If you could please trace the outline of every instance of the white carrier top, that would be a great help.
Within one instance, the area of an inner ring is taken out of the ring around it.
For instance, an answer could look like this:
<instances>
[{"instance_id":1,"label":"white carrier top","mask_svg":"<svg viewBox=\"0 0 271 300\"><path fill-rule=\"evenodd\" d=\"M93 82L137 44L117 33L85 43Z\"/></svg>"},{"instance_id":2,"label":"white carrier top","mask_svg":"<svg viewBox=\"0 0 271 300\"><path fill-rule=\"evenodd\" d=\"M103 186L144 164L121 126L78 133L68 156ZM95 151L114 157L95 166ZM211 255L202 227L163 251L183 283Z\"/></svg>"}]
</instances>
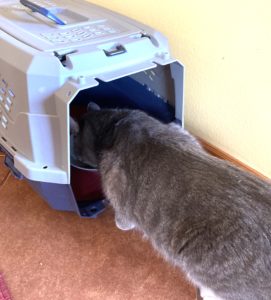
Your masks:
<instances>
[{"instance_id":1,"label":"white carrier top","mask_svg":"<svg viewBox=\"0 0 271 300\"><path fill-rule=\"evenodd\" d=\"M142 29L132 25L104 11L89 3L83 1L69 0L65 0L51 1L47 0L31 1L20 1L23 3L32 4L44 11L47 11L58 20L62 21L63 25L57 24L57 22L37 12L22 4L17 0L1 0L0 7L0 29L28 45L38 50L45 51L53 51L73 47L78 47L90 44L98 44L107 40L128 36L142 32Z\"/></svg>"}]
</instances>

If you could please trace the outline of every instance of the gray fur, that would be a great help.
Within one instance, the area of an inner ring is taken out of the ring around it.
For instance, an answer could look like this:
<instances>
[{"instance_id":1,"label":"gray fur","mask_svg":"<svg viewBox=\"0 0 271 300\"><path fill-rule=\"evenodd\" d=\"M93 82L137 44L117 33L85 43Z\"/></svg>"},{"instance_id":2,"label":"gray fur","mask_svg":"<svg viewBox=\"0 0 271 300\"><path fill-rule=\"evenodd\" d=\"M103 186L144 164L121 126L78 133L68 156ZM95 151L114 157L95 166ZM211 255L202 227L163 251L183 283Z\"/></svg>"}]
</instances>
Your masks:
<instances>
[{"instance_id":1,"label":"gray fur","mask_svg":"<svg viewBox=\"0 0 271 300\"><path fill-rule=\"evenodd\" d=\"M75 153L82 162L90 164L97 164L100 171L104 191L115 211L116 225L125 230L135 228L143 232L148 237L152 244L167 260L181 268L192 282L201 288L209 288L219 297L226 300L271 300L271 188L270 184L251 175L224 161L209 155L201 147L195 138L175 124L163 124L140 111L120 110L103 110L90 112L81 120L79 132L75 139Z\"/></svg>"}]
</instances>

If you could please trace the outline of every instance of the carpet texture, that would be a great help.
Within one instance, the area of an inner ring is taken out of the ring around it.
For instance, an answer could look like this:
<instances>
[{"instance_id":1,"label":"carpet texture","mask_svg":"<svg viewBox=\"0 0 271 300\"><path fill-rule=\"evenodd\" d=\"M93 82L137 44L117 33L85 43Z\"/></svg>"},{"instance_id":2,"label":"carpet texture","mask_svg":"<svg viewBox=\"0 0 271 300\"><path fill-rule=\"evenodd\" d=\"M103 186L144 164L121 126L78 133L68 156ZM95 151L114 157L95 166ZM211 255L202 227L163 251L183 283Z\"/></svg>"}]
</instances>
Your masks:
<instances>
[{"instance_id":1,"label":"carpet texture","mask_svg":"<svg viewBox=\"0 0 271 300\"><path fill-rule=\"evenodd\" d=\"M0 270L4 275L12 296L12 300L128 300L145 300L149 299L164 300L194 300L196 296L195 290L185 279L181 272L168 264L156 254L147 241L143 241L139 233L131 231L127 232L120 231L115 227L113 212L108 210L97 219L81 219L76 214L52 210L24 181L19 181L10 176L0 188ZM7 171L0 160L0 182L6 177Z\"/></svg>"}]
</instances>

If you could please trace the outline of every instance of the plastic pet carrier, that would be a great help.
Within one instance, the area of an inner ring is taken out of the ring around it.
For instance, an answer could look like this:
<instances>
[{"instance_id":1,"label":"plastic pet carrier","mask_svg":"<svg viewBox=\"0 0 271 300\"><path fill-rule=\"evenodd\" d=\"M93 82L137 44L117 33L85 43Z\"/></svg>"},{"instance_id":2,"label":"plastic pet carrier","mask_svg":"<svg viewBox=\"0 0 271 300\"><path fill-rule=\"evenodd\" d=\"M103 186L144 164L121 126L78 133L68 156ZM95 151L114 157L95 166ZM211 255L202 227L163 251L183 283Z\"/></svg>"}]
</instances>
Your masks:
<instances>
[{"instance_id":1,"label":"plastic pet carrier","mask_svg":"<svg viewBox=\"0 0 271 300\"><path fill-rule=\"evenodd\" d=\"M84 113L89 101L94 101L103 108L131 108L140 109L165 122L176 121L183 125L183 66L171 57L167 41L163 35L155 30L122 15L81 0L43 0L37 1L17 0L1 0L0 5L0 148L6 154L5 163L17 178L25 179L47 202L54 209L75 212L84 217L96 217L105 207L98 171L73 164L70 155L70 115L77 117Z\"/></svg>"}]
</instances>

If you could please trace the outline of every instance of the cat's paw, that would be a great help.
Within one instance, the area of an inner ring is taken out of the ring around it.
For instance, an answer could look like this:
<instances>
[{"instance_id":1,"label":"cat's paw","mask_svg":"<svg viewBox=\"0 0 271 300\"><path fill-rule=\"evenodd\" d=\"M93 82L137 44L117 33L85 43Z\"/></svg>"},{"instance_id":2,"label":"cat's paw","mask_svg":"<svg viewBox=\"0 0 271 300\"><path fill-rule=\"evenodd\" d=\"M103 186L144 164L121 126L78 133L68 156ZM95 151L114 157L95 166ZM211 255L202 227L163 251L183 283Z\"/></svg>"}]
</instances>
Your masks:
<instances>
[{"instance_id":1,"label":"cat's paw","mask_svg":"<svg viewBox=\"0 0 271 300\"><path fill-rule=\"evenodd\" d=\"M212 290L205 288L201 288L200 290L200 294L203 300L224 300L220 298L221 297L216 296L214 292Z\"/></svg>"},{"instance_id":2,"label":"cat's paw","mask_svg":"<svg viewBox=\"0 0 271 300\"><path fill-rule=\"evenodd\" d=\"M127 231L132 229L136 227L135 226L134 224L122 219L115 217L115 223L116 225L120 230Z\"/></svg>"}]
</instances>

